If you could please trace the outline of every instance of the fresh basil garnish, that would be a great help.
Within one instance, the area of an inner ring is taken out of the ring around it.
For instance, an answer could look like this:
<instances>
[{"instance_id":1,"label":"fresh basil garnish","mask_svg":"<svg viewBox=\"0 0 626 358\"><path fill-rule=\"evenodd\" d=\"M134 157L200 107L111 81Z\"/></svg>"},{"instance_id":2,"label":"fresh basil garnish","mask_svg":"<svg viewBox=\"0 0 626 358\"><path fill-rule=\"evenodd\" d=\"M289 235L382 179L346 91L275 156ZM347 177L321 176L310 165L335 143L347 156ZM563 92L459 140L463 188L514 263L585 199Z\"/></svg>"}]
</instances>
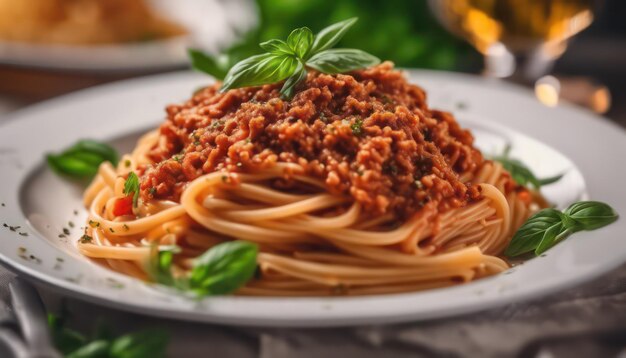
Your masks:
<instances>
[{"instance_id":1,"label":"fresh basil garnish","mask_svg":"<svg viewBox=\"0 0 626 358\"><path fill-rule=\"evenodd\" d=\"M543 186L551 184L560 180L563 176L563 174L557 175L556 176L542 179L537 178L534 174L525 164L518 160L509 157L510 145L506 145L503 154L490 158L501 163L504 169L508 171L517 184L524 186L532 185L535 189L539 189Z\"/></svg>"},{"instance_id":2,"label":"fresh basil garnish","mask_svg":"<svg viewBox=\"0 0 626 358\"><path fill-rule=\"evenodd\" d=\"M618 214L607 204L595 201L581 201L571 205L563 212L553 208L543 209L531 216L517 231L505 251L505 255L511 257L522 255L534 251L535 255L541 254L573 233L584 230L594 230L610 224L618 219Z\"/></svg>"},{"instance_id":3,"label":"fresh basil garnish","mask_svg":"<svg viewBox=\"0 0 626 358\"><path fill-rule=\"evenodd\" d=\"M291 98L295 92L296 86L306 79L307 69L312 69L329 74L343 73L375 65L381 62L378 58L363 51L354 49L331 49L358 19L353 18L334 24L324 29L316 36L306 27L299 28L292 31L286 41L274 39L260 43L260 46L266 53L250 57L233 65L223 78L222 92L232 89L237 88L270 84L286 80L280 92L283 98ZM220 78L222 66L219 61L197 51L190 51L192 62L194 68Z\"/></svg>"},{"instance_id":4,"label":"fresh basil garnish","mask_svg":"<svg viewBox=\"0 0 626 358\"><path fill-rule=\"evenodd\" d=\"M56 347L65 357L72 358L95 358L99 357L108 358L156 358L165 356L165 352L168 342L168 336L164 331L152 329L128 334L116 338L108 332L99 332L98 326L94 333L88 337L81 333L66 327L64 318L50 313L48 317L49 328Z\"/></svg>"},{"instance_id":5,"label":"fresh basil garnish","mask_svg":"<svg viewBox=\"0 0 626 358\"><path fill-rule=\"evenodd\" d=\"M361 50L355 49L330 49L313 55L307 62L308 66L323 73L334 74L352 71L358 69L375 65L381 61L378 58Z\"/></svg>"},{"instance_id":6,"label":"fresh basil garnish","mask_svg":"<svg viewBox=\"0 0 626 358\"><path fill-rule=\"evenodd\" d=\"M191 64L193 68L197 70L211 75L217 79L223 80L227 72L228 72L229 64L227 56L219 56L214 58L203 53L202 51L194 49L189 49L188 54L191 60Z\"/></svg>"},{"instance_id":7,"label":"fresh basil garnish","mask_svg":"<svg viewBox=\"0 0 626 358\"><path fill-rule=\"evenodd\" d=\"M220 90L223 92L229 89L236 88L262 85L281 81L286 79L293 74L298 65L298 59L292 55L276 55L269 53L249 57L248 59L239 62L232 67L227 74Z\"/></svg>"},{"instance_id":8,"label":"fresh basil garnish","mask_svg":"<svg viewBox=\"0 0 626 358\"><path fill-rule=\"evenodd\" d=\"M162 249L158 253L155 245L149 264L149 271L154 281L158 283L176 288L183 291L189 291L199 296L216 295L222 295L232 293L242 286L252 278L257 267L257 259L258 248L255 244L244 241L229 241L214 246L195 259L190 273L182 277L174 277L171 270L175 251Z\"/></svg>"},{"instance_id":9,"label":"fresh basil garnish","mask_svg":"<svg viewBox=\"0 0 626 358\"><path fill-rule=\"evenodd\" d=\"M288 37L286 43L293 52L297 57L302 59L306 58L311 48L313 41L314 36L311 30L307 27L304 27L293 30Z\"/></svg>"},{"instance_id":10,"label":"fresh basil garnish","mask_svg":"<svg viewBox=\"0 0 626 358\"><path fill-rule=\"evenodd\" d=\"M106 144L92 140L79 140L76 144L60 153L54 154L47 154L46 159L49 166L56 172L60 174L79 179L92 177L96 174L101 163L108 161L115 165L117 164L119 156L116 150L110 146Z\"/></svg>"},{"instance_id":11,"label":"fresh basil garnish","mask_svg":"<svg viewBox=\"0 0 626 358\"><path fill-rule=\"evenodd\" d=\"M358 18L351 18L346 20L333 24L321 30L317 35L314 40L311 51L314 53L318 53L325 50L330 48L337 44L344 36L347 31L355 24Z\"/></svg>"},{"instance_id":12,"label":"fresh basil garnish","mask_svg":"<svg viewBox=\"0 0 626 358\"><path fill-rule=\"evenodd\" d=\"M133 206L137 208L140 190L139 178L134 172L130 172L126 180L124 185L123 192L126 196L132 195L133 199Z\"/></svg>"},{"instance_id":13,"label":"fresh basil garnish","mask_svg":"<svg viewBox=\"0 0 626 358\"><path fill-rule=\"evenodd\" d=\"M199 295L221 295L233 292L250 280L253 276L257 266L257 259L258 248L255 244L244 241L230 241L215 246L194 260L193 268L191 272L190 283L190 288Z\"/></svg>"},{"instance_id":14,"label":"fresh basil garnish","mask_svg":"<svg viewBox=\"0 0 626 358\"><path fill-rule=\"evenodd\" d=\"M165 352L168 342L168 336L164 331L152 329L133 333L122 336L112 341L110 346L109 355L110 357L129 358L156 358L165 356Z\"/></svg>"},{"instance_id":15,"label":"fresh basil garnish","mask_svg":"<svg viewBox=\"0 0 626 358\"><path fill-rule=\"evenodd\" d=\"M618 216L614 209L605 203L594 201L582 201L573 204L565 210L564 214L576 222L577 226L584 230L593 230L609 224L617 220Z\"/></svg>"}]
</instances>

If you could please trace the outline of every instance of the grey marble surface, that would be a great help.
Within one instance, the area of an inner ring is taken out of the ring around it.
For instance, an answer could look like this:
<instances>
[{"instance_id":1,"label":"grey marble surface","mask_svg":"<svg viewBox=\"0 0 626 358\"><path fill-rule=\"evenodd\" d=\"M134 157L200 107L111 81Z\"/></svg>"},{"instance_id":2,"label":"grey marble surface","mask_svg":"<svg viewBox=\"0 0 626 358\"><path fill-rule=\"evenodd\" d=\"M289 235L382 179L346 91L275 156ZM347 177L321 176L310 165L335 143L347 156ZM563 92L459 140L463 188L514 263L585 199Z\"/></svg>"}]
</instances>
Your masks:
<instances>
[{"instance_id":1,"label":"grey marble surface","mask_svg":"<svg viewBox=\"0 0 626 358\"><path fill-rule=\"evenodd\" d=\"M64 297L45 287L38 287L50 312L58 311L63 304L70 312L70 325L88 333L100 319L108 322L119 334L148 327L161 327L170 333L171 339L168 351L170 357L254 357L271 358L294 357L343 357L515 357L626 357L626 265L617 270L582 286L534 301L515 304L489 311L447 319L398 325L324 329L306 329L242 328L184 322L154 318L111 309ZM0 298L7 299L8 283L14 275L0 266ZM0 97L0 125L6 113L19 107L19 103Z\"/></svg>"}]
</instances>

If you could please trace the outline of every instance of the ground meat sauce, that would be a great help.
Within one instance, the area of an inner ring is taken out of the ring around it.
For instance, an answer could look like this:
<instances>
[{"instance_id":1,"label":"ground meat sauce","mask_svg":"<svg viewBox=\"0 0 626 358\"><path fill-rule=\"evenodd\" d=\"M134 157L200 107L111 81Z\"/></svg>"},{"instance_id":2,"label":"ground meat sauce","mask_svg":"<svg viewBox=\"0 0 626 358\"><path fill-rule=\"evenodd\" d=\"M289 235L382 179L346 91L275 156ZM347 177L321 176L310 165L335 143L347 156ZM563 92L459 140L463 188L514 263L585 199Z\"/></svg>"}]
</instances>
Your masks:
<instances>
[{"instance_id":1,"label":"ground meat sauce","mask_svg":"<svg viewBox=\"0 0 626 358\"><path fill-rule=\"evenodd\" d=\"M480 152L473 147L473 138L469 131L462 129L449 113L429 109L426 104L426 93L419 87L408 83L401 72L393 69L392 63L386 62L378 66L348 74L329 75L311 72L291 100L282 100L279 95L281 84L231 90L219 94L219 84L201 90L185 103L167 107L167 120L160 126L160 143L148 154L158 164L145 170L141 185L143 199L157 198L178 200L185 184L203 174L216 171L233 172L248 172L280 162L294 162L303 166L308 174L323 180L330 192L352 196L370 214L393 212L405 218L428 202L435 201L441 210L460 206L480 196L478 188L459 181L459 173L476 170L483 161Z\"/></svg>"}]
</instances>

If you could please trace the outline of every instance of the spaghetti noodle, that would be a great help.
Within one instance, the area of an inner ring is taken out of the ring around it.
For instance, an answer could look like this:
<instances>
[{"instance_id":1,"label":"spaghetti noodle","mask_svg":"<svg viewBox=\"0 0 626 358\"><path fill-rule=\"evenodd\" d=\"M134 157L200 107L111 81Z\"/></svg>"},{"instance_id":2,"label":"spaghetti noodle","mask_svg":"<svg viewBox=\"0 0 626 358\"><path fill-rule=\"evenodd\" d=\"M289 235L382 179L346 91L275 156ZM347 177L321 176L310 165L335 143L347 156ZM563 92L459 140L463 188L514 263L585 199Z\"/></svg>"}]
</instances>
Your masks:
<instances>
[{"instance_id":1,"label":"spaghetti noodle","mask_svg":"<svg viewBox=\"0 0 626 358\"><path fill-rule=\"evenodd\" d=\"M428 110L422 90L410 84L387 63L349 76L310 74L305 87L290 103L277 100L276 86L235 90L218 95L216 87L209 87L182 106L168 108L168 121L158 130L144 135L133 152L123 157L117 168L105 162L83 196L89 211L89 224L85 233L93 240L78 242L78 248L84 255L101 261L110 268L141 279L150 279L145 269L152 245L177 245L182 249L175 259L175 269L181 273L190 269L194 258L217 244L234 239L257 243L259 274L236 292L243 295L306 296L338 294L373 294L411 291L459 284L507 270L508 264L499 257L516 230L538 206L527 189L517 185L499 163L483 160L468 132L462 130L449 114ZM126 197L123 186L130 172L142 174L141 197L136 208L121 216L115 206ZM318 114L335 111L324 124ZM375 98L388 98L391 103L377 102L367 106ZM339 139L348 141L358 148L356 152ZM388 168L391 157L396 168Z\"/></svg>"}]
</instances>

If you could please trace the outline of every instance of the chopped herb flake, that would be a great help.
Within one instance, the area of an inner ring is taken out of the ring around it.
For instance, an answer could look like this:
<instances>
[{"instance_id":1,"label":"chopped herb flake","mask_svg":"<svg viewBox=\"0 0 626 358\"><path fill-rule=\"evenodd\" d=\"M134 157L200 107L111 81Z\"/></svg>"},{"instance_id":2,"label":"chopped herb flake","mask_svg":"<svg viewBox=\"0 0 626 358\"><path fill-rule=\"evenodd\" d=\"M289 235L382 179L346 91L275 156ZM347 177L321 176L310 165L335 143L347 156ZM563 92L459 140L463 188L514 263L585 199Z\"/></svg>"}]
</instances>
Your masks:
<instances>
[{"instance_id":1,"label":"chopped herb flake","mask_svg":"<svg viewBox=\"0 0 626 358\"><path fill-rule=\"evenodd\" d=\"M357 117L355 121L350 127L352 131L355 136L361 136L363 133L363 128L362 130L363 123L362 119L359 117Z\"/></svg>"},{"instance_id":2,"label":"chopped herb flake","mask_svg":"<svg viewBox=\"0 0 626 358\"><path fill-rule=\"evenodd\" d=\"M133 207L137 207L139 196L139 178L134 172L130 172L127 178L124 186L123 193L127 196L133 195Z\"/></svg>"},{"instance_id":3,"label":"chopped herb flake","mask_svg":"<svg viewBox=\"0 0 626 358\"><path fill-rule=\"evenodd\" d=\"M93 239L92 237L86 234L80 238L80 243L84 243L83 244L87 243L91 243Z\"/></svg>"}]
</instances>

